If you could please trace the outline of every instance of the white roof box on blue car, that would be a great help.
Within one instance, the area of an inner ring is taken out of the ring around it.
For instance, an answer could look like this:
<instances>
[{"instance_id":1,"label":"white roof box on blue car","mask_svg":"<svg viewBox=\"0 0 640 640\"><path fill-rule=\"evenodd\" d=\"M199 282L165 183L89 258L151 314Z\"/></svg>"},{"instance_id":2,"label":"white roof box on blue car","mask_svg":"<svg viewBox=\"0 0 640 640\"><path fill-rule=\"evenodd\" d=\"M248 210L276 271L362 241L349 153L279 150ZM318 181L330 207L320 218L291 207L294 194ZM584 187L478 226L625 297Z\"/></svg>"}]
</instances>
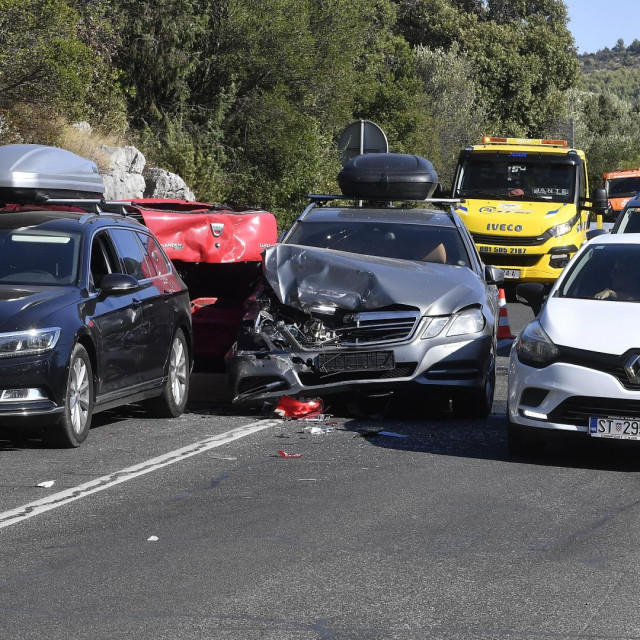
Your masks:
<instances>
[{"instance_id":1,"label":"white roof box on blue car","mask_svg":"<svg viewBox=\"0 0 640 640\"><path fill-rule=\"evenodd\" d=\"M17 204L43 202L49 199L82 198L101 199L104 192L104 183L94 162L63 149L49 146L29 144L0 145L0 202L7 204Z\"/></svg>"},{"instance_id":2,"label":"white roof box on blue car","mask_svg":"<svg viewBox=\"0 0 640 640\"><path fill-rule=\"evenodd\" d=\"M431 197L438 184L438 177L431 162L420 156L394 153L367 153L355 157L347 163L338 175L338 183L343 194L353 198L375 200L423 200Z\"/></svg>"}]
</instances>

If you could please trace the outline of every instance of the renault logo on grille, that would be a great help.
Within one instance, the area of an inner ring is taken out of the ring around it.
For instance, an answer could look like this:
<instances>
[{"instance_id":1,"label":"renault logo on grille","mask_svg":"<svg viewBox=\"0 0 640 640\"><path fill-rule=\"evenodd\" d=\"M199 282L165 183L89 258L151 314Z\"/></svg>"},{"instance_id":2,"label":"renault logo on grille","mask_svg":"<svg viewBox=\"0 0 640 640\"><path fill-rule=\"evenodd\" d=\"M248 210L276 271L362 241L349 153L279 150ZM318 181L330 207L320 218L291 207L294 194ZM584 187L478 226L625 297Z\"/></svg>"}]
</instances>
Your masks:
<instances>
[{"instance_id":1,"label":"renault logo on grille","mask_svg":"<svg viewBox=\"0 0 640 640\"><path fill-rule=\"evenodd\" d=\"M630 382L633 383L640 384L640 354L634 354L629 357L624 366L624 369L627 375Z\"/></svg>"}]
</instances>

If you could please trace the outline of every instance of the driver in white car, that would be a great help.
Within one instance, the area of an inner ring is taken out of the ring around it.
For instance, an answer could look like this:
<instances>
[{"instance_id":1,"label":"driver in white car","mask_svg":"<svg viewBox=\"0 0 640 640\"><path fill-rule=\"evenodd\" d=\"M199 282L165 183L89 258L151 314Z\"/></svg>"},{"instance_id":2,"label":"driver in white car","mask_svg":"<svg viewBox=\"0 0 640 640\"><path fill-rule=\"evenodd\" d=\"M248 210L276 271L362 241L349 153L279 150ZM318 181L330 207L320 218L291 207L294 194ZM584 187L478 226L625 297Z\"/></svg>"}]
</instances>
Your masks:
<instances>
[{"instance_id":1,"label":"driver in white car","mask_svg":"<svg viewBox=\"0 0 640 640\"><path fill-rule=\"evenodd\" d=\"M610 286L595 294L595 298L603 300L608 299L622 301L636 301L640 299L640 285L638 281L637 265L630 264L619 255L612 266L611 275Z\"/></svg>"}]
</instances>

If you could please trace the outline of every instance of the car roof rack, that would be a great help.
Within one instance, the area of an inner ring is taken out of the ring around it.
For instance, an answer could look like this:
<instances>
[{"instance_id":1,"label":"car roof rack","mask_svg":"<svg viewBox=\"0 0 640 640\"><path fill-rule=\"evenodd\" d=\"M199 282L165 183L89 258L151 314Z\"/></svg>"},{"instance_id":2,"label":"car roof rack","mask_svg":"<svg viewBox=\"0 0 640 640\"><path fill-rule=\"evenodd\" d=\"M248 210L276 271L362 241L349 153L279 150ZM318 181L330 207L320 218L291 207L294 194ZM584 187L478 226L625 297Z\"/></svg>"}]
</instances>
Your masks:
<instances>
[{"instance_id":1,"label":"car roof rack","mask_svg":"<svg viewBox=\"0 0 640 640\"><path fill-rule=\"evenodd\" d=\"M106 213L114 214L129 215L125 208L132 203L128 201L108 201L103 198L51 198L44 196L40 196L35 198L33 203L23 203L27 206L31 204L39 206L47 205L70 206L76 207L84 210L88 213L92 213L98 215Z\"/></svg>"},{"instance_id":2,"label":"car roof rack","mask_svg":"<svg viewBox=\"0 0 640 640\"><path fill-rule=\"evenodd\" d=\"M340 195L318 194L308 194L307 197L314 203L323 203L335 200L347 200L363 202L422 202L436 204L455 204L465 202L465 200L460 198L440 198L436 197L426 198L394 198L390 199L384 198L361 198L339 194Z\"/></svg>"}]
</instances>

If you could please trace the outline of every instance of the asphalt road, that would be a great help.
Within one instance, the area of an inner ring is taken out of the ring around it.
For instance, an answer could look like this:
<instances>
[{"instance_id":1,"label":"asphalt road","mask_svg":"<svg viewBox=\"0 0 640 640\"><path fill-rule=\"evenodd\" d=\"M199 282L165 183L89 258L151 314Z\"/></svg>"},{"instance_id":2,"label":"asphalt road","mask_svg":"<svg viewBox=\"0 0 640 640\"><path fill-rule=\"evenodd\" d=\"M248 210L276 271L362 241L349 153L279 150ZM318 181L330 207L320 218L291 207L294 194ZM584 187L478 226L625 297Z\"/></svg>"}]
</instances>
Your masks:
<instances>
[{"instance_id":1,"label":"asphalt road","mask_svg":"<svg viewBox=\"0 0 640 640\"><path fill-rule=\"evenodd\" d=\"M333 431L312 436L300 422L232 414L227 405L202 400L177 420L153 421L129 408L98 415L87 443L77 450L48 450L37 440L0 439L0 628L3 639L126 639L320 640L640 639L640 621L636 602L640 579L635 533L640 527L640 466L637 448L573 442L557 443L536 459L514 459L507 453L504 422L507 358L499 356L498 387L492 416L480 421L425 416L381 420L338 417ZM509 303L509 319L514 332L532 317L531 310ZM278 449L302 457L282 458ZM43 481L55 481L51 487L36 486ZM382 428L393 435L372 435Z\"/></svg>"}]
</instances>

